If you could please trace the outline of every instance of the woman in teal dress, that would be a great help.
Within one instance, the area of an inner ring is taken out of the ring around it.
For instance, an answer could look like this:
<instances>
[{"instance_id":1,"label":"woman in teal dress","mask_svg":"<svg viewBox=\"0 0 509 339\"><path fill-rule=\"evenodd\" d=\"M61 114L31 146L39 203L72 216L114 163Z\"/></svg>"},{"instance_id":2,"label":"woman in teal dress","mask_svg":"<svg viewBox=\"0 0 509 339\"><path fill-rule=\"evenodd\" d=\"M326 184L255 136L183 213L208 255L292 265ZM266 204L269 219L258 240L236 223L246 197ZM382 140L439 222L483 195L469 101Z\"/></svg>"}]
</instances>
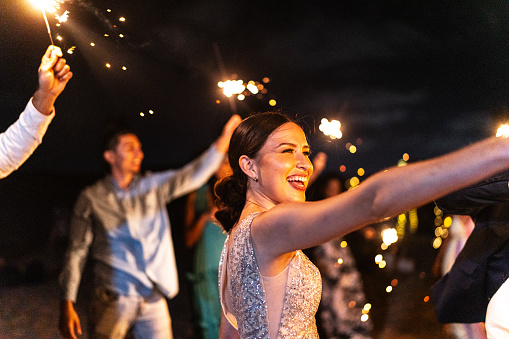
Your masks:
<instances>
[{"instance_id":1,"label":"woman in teal dress","mask_svg":"<svg viewBox=\"0 0 509 339\"><path fill-rule=\"evenodd\" d=\"M213 178L205 185L195 192L191 193L188 197L186 209L186 245L194 250L193 267L192 272L187 275L192 284L192 299L195 316L195 324L203 339L218 339L221 314L218 286L218 265L226 235L213 216L217 209L214 204L213 187L215 181L229 174L230 169L226 158Z\"/></svg>"}]
</instances>

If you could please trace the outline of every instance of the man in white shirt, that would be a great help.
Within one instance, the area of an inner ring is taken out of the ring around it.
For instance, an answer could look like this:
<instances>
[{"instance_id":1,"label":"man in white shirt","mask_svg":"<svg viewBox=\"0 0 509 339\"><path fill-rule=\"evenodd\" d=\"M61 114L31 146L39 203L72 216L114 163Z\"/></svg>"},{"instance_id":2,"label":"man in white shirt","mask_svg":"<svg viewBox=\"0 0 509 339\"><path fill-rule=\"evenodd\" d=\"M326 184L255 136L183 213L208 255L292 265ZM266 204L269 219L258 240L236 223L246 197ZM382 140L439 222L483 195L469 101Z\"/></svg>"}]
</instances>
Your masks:
<instances>
[{"instance_id":1,"label":"man in white shirt","mask_svg":"<svg viewBox=\"0 0 509 339\"><path fill-rule=\"evenodd\" d=\"M38 88L17 121L8 128L5 132L0 134L0 178L4 178L22 165L34 151L41 142L47 128L54 116L54 104L56 99L64 89L67 83L72 78L72 73L69 66L66 64L66 60L62 58L62 52L60 48L56 46L49 46L41 61L38 72L38 80L39 84Z\"/></svg>"}]
</instances>

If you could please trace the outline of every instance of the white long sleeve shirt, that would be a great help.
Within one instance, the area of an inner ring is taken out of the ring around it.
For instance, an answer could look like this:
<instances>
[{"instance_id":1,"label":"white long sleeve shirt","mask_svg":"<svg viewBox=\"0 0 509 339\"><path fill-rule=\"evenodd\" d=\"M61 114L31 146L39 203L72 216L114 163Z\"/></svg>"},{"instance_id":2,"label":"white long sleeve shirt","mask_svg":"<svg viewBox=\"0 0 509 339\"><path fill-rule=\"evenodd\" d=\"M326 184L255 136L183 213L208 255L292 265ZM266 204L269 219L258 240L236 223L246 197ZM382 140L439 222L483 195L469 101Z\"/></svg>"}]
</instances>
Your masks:
<instances>
[{"instance_id":1,"label":"white long sleeve shirt","mask_svg":"<svg viewBox=\"0 0 509 339\"><path fill-rule=\"evenodd\" d=\"M33 106L31 99L17 121L8 128L5 132L0 134L0 178L4 178L17 169L23 164L34 151L42 141L43 136L54 116L54 112L48 116L41 113Z\"/></svg>"},{"instance_id":2,"label":"white long sleeve shirt","mask_svg":"<svg viewBox=\"0 0 509 339\"><path fill-rule=\"evenodd\" d=\"M121 295L149 295L155 286L169 298L173 298L179 291L176 261L171 234L171 227L166 205L172 201L199 188L218 170L224 156L212 145L206 152L180 169L135 176L126 190L120 188L111 176L107 176L82 191L75 205L70 227L70 244L60 278L61 298L75 302L86 260L90 257L94 263L94 286L99 286Z\"/></svg>"}]
</instances>

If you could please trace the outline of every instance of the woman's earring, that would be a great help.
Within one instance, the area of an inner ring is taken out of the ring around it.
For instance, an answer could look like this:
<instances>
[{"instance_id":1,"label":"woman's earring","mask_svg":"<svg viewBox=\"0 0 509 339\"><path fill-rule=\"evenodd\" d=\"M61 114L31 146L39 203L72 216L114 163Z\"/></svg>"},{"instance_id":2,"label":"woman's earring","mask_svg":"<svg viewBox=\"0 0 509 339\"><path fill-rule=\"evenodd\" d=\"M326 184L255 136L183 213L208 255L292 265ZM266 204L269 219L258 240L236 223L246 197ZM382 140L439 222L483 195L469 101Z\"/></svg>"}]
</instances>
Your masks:
<instances>
[{"instance_id":1,"label":"woman's earring","mask_svg":"<svg viewBox=\"0 0 509 339\"><path fill-rule=\"evenodd\" d=\"M258 178L254 177L252 179L256 182L258 182Z\"/></svg>"}]
</instances>

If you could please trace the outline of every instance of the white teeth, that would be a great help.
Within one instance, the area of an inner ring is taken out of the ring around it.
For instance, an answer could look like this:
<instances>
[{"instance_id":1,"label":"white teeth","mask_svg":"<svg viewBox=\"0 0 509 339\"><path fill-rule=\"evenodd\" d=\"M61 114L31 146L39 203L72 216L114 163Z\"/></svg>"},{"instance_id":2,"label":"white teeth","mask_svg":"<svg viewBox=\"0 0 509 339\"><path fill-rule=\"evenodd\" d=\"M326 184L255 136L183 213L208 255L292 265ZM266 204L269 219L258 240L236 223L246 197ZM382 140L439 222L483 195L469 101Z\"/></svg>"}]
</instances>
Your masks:
<instances>
[{"instance_id":1,"label":"white teeth","mask_svg":"<svg viewBox=\"0 0 509 339\"><path fill-rule=\"evenodd\" d=\"M305 182L306 178L307 177L291 177L287 179L289 180L287 181L296 181Z\"/></svg>"}]
</instances>

